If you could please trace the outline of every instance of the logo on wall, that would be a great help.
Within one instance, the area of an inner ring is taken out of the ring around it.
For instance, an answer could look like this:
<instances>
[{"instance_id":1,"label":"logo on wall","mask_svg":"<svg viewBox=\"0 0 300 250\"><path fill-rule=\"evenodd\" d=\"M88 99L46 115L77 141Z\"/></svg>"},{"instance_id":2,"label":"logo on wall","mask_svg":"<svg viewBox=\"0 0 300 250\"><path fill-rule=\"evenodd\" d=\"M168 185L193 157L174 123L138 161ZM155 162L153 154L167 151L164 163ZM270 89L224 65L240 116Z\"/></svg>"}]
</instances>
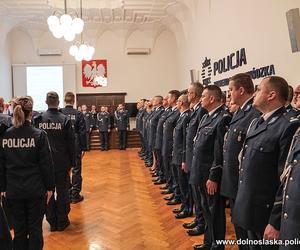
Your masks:
<instances>
[{"instance_id":1,"label":"logo on wall","mask_svg":"<svg viewBox=\"0 0 300 250\"><path fill-rule=\"evenodd\" d=\"M202 65L202 80L204 85L212 84L212 76L216 76L243 66L243 65L247 65L247 60L245 47L241 49L224 57L212 63L211 60L206 57ZM268 65L270 66L260 67L257 70L254 66L251 71L246 72L250 74L253 79L269 76L275 74L275 69L274 65ZM229 78L225 78L214 82L213 83L214 84L221 87L229 84Z\"/></svg>"},{"instance_id":2,"label":"logo on wall","mask_svg":"<svg viewBox=\"0 0 300 250\"><path fill-rule=\"evenodd\" d=\"M201 72L202 80L204 85L207 85L211 83L211 76L212 70L211 63L211 59L207 59L207 57L205 57L205 60L202 64L202 74Z\"/></svg>"},{"instance_id":3,"label":"logo on wall","mask_svg":"<svg viewBox=\"0 0 300 250\"><path fill-rule=\"evenodd\" d=\"M107 85L107 60L93 60L89 61L82 61L82 86L85 87L94 87L92 88L108 86Z\"/></svg>"}]
</instances>

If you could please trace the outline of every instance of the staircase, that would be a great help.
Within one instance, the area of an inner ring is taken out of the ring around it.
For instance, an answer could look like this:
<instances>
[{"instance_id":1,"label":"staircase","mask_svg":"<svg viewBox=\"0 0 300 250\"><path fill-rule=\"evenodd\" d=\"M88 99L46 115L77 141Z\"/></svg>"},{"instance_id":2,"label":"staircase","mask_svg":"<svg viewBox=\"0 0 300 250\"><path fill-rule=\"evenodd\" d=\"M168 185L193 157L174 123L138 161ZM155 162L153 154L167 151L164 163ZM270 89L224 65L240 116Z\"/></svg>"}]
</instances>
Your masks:
<instances>
[{"instance_id":1,"label":"staircase","mask_svg":"<svg viewBox=\"0 0 300 250\"><path fill-rule=\"evenodd\" d=\"M136 148L140 147L141 143L140 142L140 138L138 133L136 130L132 130L127 132L127 147L130 148ZM90 150L99 150L100 148L100 138L99 134L96 130L92 130L91 134L90 135ZM118 133L114 130L109 133L109 148L112 149L119 149L119 144Z\"/></svg>"}]
</instances>

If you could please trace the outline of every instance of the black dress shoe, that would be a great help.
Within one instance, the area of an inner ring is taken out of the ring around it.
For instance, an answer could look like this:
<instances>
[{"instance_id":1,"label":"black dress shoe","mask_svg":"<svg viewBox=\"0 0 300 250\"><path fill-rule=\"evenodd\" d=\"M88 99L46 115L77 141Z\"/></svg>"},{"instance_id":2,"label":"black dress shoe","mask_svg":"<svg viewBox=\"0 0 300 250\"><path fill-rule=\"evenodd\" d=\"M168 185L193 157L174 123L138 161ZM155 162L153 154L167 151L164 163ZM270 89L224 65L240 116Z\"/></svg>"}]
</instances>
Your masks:
<instances>
[{"instance_id":1,"label":"black dress shoe","mask_svg":"<svg viewBox=\"0 0 300 250\"><path fill-rule=\"evenodd\" d=\"M158 175L159 174L156 173L152 174L152 177L158 177Z\"/></svg>"},{"instance_id":2,"label":"black dress shoe","mask_svg":"<svg viewBox=\"0 0 300 250\"><path fill-rule=\"evenodd\" d=\"M183 227L187 229L191 229L195 228L198 224L195 220L189 223L185 223L184 222Z\"/></svg>"},{"instance_id":3,"label":"black dress shoe","mask_svg":"<svg viewBox=\"0 0 300 250\"><path fill-rule=\"evenodd\" d=\"M181 211L181 212L176 214L175 217L177 219L181 219L186 218L192 216L193 213L191 212L185 211Z\"/></svg>"},{"instance_id":4,"label":"black dress shoe","mask_svg":"<svg viewBox=\"0 0 300 250\"><path fill-rule=\"evenodd\" d=\"M166 185L159 188L162 190L167 190L168 188L168 186Z\"/></svg>"},{"instance_id":5,"label":"black dress shoe","mask_svg":"<svg viewBox=\"0 0 300 250\"><path fill-rule=\"evenodd\" d=\"M178 199L173 199L169 201L165 204L170 205L174 205L181 204L181 201Z\"/></svg>"},{"instance_id":6,"label":"black dress shoe","mask_svg":"<svg viewBox=\"0 0 300 250\"><path fill-rule=\"evenodd\" d=\"M166 182L160 179L158 181L154 182L154 185L161 185L166 183Z\"/></svg>"},{"instance_id":7,"label":"black dress shoe","mask_svg":"<svg viewBox=\"0 0 300 250\"><path fill-rule=\"evenodd\" d=\"M63 231L70 225L70 221L67 221L66 223L60 226L57 226L57 231Z\"/></svg>"},{"instance_id":8,"label":"black dress shoe","mask_svg":"<svg viewBox=\"0 0 300 250\"><path fill-rule=\"evenodd\" d=\"M152 182L156 182L160 180L159 176L158 178L152 179Z\"/></svg>"},{"instance_id":9,"label":"black dress shoe","mask_svg":"<svg viewBox=\"0 0 300 250\"><path fill-rule=\"evenodd\" d=\"M173 192L171 190L167 189L163 191L160 193L164 195L168 194L172 194Z\"/></svg>"},{"instance_id":10,"label":"black dress shoe","mask_svg":"<svg viewBox=\"0 0 300 250\"><path fill-rule=\"evenodd\" d=\"M211 246L206 244L202 244L200 245L196 245L194 246L194 250L200 249L203 250L210 250L211 248Z\"/></svg>"},{"instance_id":11,"label":"black dress shoe","mask_svg":"<svg viewBox=\"0 0 300 250\"><path fill-rule=\"evenodd\" d=\"M169 201L174 199L174 194L171 195L163 198L165 199L163 200Z\"/></svg>"},{"instance_id":12,"label":"black dress shoe","mask_svg":"<svg viewBox=\"0 0 300 250\"><path fill-rule=\"evenodd\" d=\"M81 195L79 195L73 198L71 198L71 203L74 204L78 203L84 200L84 197Z\"/></svg>"},{"instance_id":13,"label":"black dress shoe","mask_svg":"<svg viewBox=\"0 0 300 250\"><path fill-rule=\"evenodd\" d=\"M199 225L198 225L194 228L187 231L188 235L192 236L196 236L204 234L205 228L206 227L202 224L201 224Z\"/></svg>"},{"instance_id":14,"label":"black dress shoe","mask_svg":"<svg viewBox=\"0 0 300 250\"><path fill-rule=\"evenodd\" d=\"M171 211L176 214L177 214L181 212L182 212L182 208L180 207L181 208L176 208Z\"/></svg>"}]
</instances>

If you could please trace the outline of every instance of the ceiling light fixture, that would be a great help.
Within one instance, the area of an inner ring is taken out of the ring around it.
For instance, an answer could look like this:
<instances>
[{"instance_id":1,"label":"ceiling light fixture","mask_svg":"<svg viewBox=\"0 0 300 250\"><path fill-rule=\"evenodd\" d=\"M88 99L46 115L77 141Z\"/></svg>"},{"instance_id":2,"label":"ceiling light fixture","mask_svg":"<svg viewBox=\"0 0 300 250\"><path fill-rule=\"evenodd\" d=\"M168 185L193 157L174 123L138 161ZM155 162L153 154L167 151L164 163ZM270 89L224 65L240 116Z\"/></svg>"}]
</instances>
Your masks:
<instances>
[{"instance_id":1,"label":"ceiling light fixture","mask_svg":"<svg viewBox=\"0 0 300 250\"><path fill-rule=\"evenodd\" d=\"M71 15L67 14L67 0L64 0L64 13L60 13L59 11L55 11L52 15L48 17L47 22L49 29L52 33L54 37L59 39L63 37L67 41L72 41L74 40L76 35L82 33L84 27L84 23L82 19L82 14L80 19L77 13L74 14L73 17ZM80 0L81 3L82 0Z\"/></svg>"}]
</instances>

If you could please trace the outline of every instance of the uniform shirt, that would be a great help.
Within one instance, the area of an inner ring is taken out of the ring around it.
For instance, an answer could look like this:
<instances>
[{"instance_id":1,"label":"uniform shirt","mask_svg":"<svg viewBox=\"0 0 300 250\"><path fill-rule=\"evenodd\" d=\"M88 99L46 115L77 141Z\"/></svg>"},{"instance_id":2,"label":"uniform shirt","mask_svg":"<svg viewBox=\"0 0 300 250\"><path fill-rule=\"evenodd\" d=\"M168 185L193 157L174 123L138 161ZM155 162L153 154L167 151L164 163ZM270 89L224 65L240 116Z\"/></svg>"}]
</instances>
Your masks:
<instances>
[{"instance_id":1,"label":"uniform shirt","mask_svg":"<svg viewBox=\"0 0 300 250\"><path fill-rule=\"evenodd\" d=\"M46 190L54 190L54 176L53 165L47 136L45 132L32 126L29 121L26 121L24 125L19 128L12 127L6 130L0 138L0 192L6 192L7 198L16 199L24 199L43 196L46 192Z\"/></svg>"},{"instance_id":2,"label":"uniform shirt","mask_svg":"<svg viewBox=\"0 0 300 250\"><path fill-rule=\"evenodd\" d=\"M68 116L70 118L75 135L75 143L79 150L82 151L86 151L87 149L86 130L86 125L85 121L84 116L82 113L75 109L71 105L67 105L66 107L61 109L60 111L64 114Z\"/></svg>"},{"instance_id":3,"label":"uniform shirt","mask_svg":"<svg viewBox=\"0 0 300 250\"><path fill-rule=\"evenodd\" d=\"M100 132L108 132L109 128L110 130L111 124L110 117L110 113L106 112L99 112L97 115L97 121L96 125L97 129L99 129Z\"/></svg>"},{"instance_id":4,"label":"uniform shirt","mask_svg":"<svg viewBox=\"0 0 300 250\"><path fill-rule=\"evenodd\" d=\"M69 171L72 166L75 166L75 140L71 122L68 116L65 115L58 111L58 109L51 108L42 114L36 117L33 122L36 127L43 130L47 132L54 164L54 168L55 172L64 172Z\"/></svg>"}]
</instances>

